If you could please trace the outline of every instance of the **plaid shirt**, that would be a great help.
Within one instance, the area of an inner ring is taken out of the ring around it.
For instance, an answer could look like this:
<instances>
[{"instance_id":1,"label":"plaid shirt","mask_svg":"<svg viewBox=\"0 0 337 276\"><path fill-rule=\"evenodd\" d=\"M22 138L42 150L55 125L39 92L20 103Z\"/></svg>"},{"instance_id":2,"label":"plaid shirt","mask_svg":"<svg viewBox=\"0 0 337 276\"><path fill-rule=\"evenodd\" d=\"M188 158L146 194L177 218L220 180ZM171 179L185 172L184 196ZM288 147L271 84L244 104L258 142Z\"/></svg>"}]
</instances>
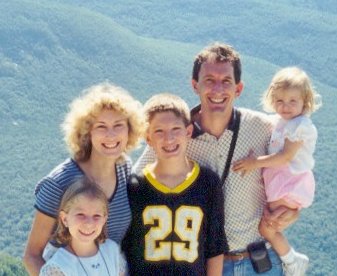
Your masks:
<instances>
[{"instance_id":1,"label":"plaid shirt","mask_svg":"<svg viewBox=\"0 0 337 276\"><path fill-rule=\"evenodd\" d=\"M230 170L228 176L223 185L225 204L225 231L230 251L245 251L248 244L261 239L258 229L258 227L266 201L264 188L261 174L261 170L256 170L243 177L239 174L235 173ZM225 167L233 133L233 127L235 119L234 112L228 127L218 139L210 134L203 132L196 122L193 122L194 126L194 130L192 138L189 142L187 149L187 157L196 161L201 165L210 168L214 171L221 177ZM266 154L271 132L271 124L266 115L258 112L240 108L241 120L238 137L233 157L232 162L248 156L252 149L257 156ZM135 165L134 170L138 173L147 163L152 163L155 159L155 154L151 148L147 147Z\"/></svg>"}]
</instances>

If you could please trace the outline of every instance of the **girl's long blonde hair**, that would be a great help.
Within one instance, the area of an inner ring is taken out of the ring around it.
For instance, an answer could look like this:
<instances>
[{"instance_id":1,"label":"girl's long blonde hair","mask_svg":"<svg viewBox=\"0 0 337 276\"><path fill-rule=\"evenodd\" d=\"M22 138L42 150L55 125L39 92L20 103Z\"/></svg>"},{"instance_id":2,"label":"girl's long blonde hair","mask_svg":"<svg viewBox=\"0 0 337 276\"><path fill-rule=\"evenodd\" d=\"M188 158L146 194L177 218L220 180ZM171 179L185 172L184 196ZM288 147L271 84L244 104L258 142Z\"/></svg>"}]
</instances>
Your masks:
<instances>
[{"instance_id":1,"label":"girl's long blonde hair","mask_svg":"<svg viewBox=\"0 0 337 276\"><path fill-rule=\"evenodd\" d=\"M78 197L83 195L87 197L91 200L98 200L101 202L104 209L104 215L108 216L108 202L106 196L102 190L96 184L85 177L78 180L69 186L62 198L58 214L62 211L66 212L67 214L72 207L75 201ZM57 227L53 236L52 235L52 239L56 240L60 245L68 245L71 239L71 235L68 228L64 225L59 214L57 221ZM107 235L106 222L104 226L103 226L101 234L97 237L95 241L99 243L103 242L107 239Z\"/></svg>"}]
</instances>

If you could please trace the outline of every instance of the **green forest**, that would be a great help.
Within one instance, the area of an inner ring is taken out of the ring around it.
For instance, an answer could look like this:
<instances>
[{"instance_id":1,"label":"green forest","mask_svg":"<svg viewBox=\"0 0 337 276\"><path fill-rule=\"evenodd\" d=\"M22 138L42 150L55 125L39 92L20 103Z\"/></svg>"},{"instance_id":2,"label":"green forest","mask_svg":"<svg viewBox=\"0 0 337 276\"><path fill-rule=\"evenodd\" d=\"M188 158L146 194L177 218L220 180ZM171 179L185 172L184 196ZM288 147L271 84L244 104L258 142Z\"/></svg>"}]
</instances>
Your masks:
<instances>
[{"instance_id":1,"label":"green forest","mask_svg":"<svg viewBox=\"0 0 337 276\"><path fill-rule=\"evenodd\" d=\"M243 80L246 86L236 105L260 110L260 96L277 70L284 66L299 66L309 74L317 91L322 95L323 107L311 117L318 129L319 137L315 155L316 163L314 171L316 179L317 190L314 204L301 212L300 220L285 233L295 248L309 256L311 262L308 275L335 275L334 271L337 266L337 241L335 237L337 213L334 203L337 186L333 174L337 160L336 128L337 124L336 100L337 24L337 6L333 0L286 0L275 2L265 0L241 1L212 0L208 1L190 0L137 1L133 0L14 0L8 1L0 0L0 171L1 179L0 222L1 226L0 243L0 275L25 275L21 260L34 212L34 188L38 180L68 156L59 127L72 99L88 86L103 81L108 80L127 89L142 102L155 93L162 92L172 92L181 96L193 107L199 100L190 87L192 65L195 54L210 42L219 41L231 44L241 53L243 65ZM135 161L140 152L140 150L131 154Z\"/></svg>"}]
</instances>

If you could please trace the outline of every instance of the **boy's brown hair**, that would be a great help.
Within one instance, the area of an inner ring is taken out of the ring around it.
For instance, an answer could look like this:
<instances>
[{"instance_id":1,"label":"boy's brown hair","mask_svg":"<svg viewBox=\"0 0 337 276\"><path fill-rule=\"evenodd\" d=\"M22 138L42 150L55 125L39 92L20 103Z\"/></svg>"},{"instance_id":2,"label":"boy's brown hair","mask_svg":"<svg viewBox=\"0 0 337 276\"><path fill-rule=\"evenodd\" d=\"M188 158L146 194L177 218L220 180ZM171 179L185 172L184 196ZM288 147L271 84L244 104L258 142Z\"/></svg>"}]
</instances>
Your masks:
<instances>
[{"instance_id":1,"label":"boy's brown hair","mask_svg":"<svg viewBox=\"0 0 337 276\"><path fill-rule=\"evenodd\" d=\"M176 95L169 93L163 93L152 96L148 101L144 104L144 109L145 120L148 127L155 114L163 112L167 112L170 111L174 113L177 117L182 119L186 127L189 125L191 121L189 108L186 102L180 97Z\"/></svg>"}]
</instances>

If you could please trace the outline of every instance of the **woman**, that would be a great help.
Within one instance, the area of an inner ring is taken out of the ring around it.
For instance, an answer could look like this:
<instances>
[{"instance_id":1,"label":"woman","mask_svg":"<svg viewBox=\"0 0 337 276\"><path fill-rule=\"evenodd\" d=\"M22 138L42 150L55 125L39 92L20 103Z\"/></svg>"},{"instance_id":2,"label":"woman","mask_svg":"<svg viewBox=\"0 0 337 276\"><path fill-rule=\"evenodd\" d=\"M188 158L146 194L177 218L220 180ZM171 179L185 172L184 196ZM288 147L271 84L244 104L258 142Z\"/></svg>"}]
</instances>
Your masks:
<instances>
[{"instance_id":1,"label":"woman","mask_svg":"<svg viewBox=\"0 0 337 276\"><path fill-rule=\"evenodd\" d=\"M35 208L37 209L24 256L24 264L30 275L38 275L40 268L44 263L44 259L49 259L51 250L47 250L42 254L50 238L55 226L57 214L62 196L66 189L79 178L85 176L99 185L109 199L109 212L107 225L109 238L120 243L129 225L131 213L127 197L126 182L131 170L131 161L124 153L135 147L142 133L143 125L143 118L139 102L135 100L124 90L108 83L104 83L88 88L82 96L74 100L62 126L65 134L65 140L72 156L59 165L38 183L35 190L36 199ZM47 248L54 247L49 244Z\"/></svg>"}]
</instances>

